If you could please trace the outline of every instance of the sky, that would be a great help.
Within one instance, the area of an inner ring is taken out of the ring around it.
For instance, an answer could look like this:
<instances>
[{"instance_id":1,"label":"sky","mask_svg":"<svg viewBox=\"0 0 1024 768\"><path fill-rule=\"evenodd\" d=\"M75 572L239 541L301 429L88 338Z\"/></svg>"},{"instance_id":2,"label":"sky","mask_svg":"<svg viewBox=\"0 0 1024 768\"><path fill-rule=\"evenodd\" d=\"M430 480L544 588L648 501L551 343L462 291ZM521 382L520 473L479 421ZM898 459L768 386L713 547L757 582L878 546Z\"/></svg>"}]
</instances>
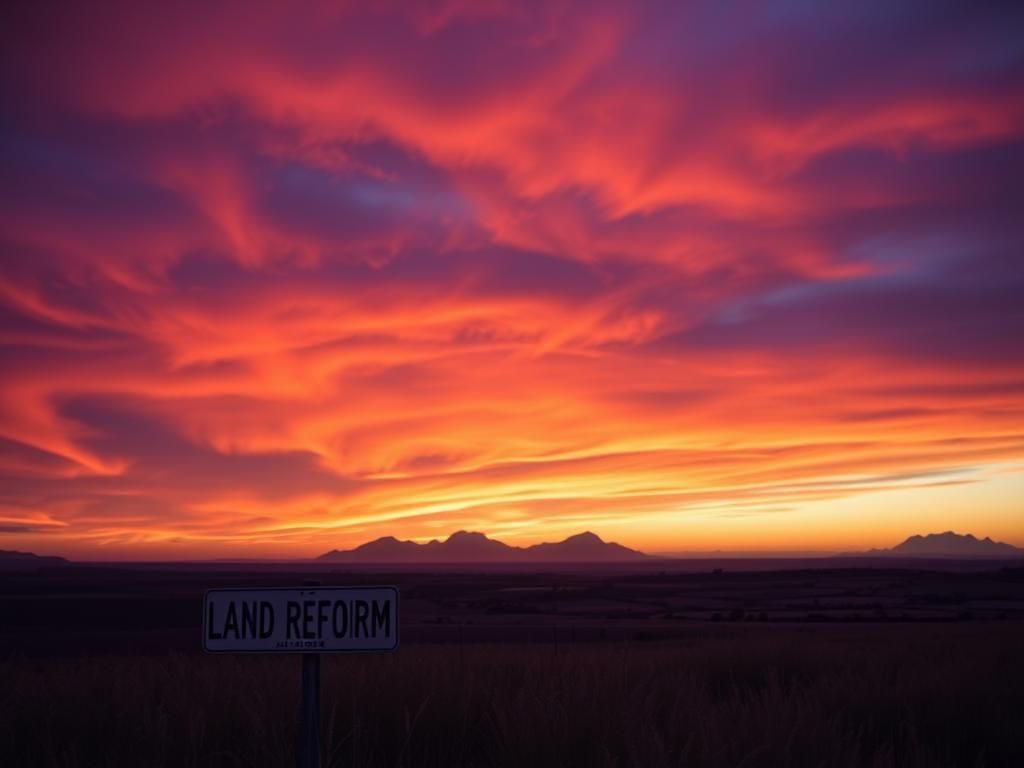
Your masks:
<instances>
[{"instance_id":1,"label":"sky","mask_svg":"<svg viewBox=\"0 0 1024 768\"><path fill-rule=\"evenodd\" d=\"M422 541L470 528L520 546L586 531L648 551L848 550L893 545L911 534L956 530L1024 545L1024 13L1021 3L902 2L642 3L452 1L424 3L32 3L0 12L0 547L88 559L302 558L388 534Z\"/></svg>"}]
</instances>

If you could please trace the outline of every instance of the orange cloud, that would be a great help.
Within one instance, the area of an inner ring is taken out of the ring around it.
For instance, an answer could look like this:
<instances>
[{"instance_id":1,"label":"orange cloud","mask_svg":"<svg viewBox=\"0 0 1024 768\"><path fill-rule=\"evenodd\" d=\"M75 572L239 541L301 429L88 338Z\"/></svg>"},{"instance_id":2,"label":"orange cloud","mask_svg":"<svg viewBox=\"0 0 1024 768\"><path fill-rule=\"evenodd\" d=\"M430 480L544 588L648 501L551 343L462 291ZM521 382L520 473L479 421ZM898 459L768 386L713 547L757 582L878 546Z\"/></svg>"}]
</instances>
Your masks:
<instances>
[{"instance_id":1,"label":"orange cloud","mask_svg":"<svg viewBox=\"0 0 1024 768\"><path fill-rule=\"evenodd\" d=\"M421 538L473 526L527 543L589 526L648 549L777 545L841 548L899 533L897 502L973 486L984 503L970 511L979 533L1024 542L1005 495L1024 452L1024 368L1019 357L1022 230L1013 198L1022 168L1019 45L1004 39L998 17L964 31L956 19L922 19L911 38L878 42L878 19L828 9L812 20L766 8L725 26L701 6L465 3L384 8L259 6L159 10L114 2L106 13L67 6L56 19L28 8L11 13L3 59L5 177L0 185L0 478L0 544L91 557L203 557L235 554L308 555L385 533ZM963 527L945 506L934 527ZM821 29L848 42L822 48Z\"/></svg>"}]
</instances>

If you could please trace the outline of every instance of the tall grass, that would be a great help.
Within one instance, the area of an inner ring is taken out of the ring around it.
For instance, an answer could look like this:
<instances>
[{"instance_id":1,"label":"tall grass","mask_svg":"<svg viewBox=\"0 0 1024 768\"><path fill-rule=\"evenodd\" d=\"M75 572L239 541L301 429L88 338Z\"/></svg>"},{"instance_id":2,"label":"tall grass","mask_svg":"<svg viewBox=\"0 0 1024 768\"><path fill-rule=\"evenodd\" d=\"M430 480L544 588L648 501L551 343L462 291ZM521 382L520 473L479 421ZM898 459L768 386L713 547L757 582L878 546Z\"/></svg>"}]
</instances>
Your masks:
<instances>
[{"instance_id":1,"label":"tall grass","mask_svg":"<svg viewBox=\"0 0 1024 768\"><path fill-rule=\"evenodd\" d=\"M857 766L1024 766L1024 663L1024 627L1011 624L830 628L762 627L695 635L668 643L549 645L408 646L391 655L323 657L323 745L325 766ZM0 660L0 766L294 766L300 663L296 657L208 657L194 656Z\"/></svg>"}]
</instances>

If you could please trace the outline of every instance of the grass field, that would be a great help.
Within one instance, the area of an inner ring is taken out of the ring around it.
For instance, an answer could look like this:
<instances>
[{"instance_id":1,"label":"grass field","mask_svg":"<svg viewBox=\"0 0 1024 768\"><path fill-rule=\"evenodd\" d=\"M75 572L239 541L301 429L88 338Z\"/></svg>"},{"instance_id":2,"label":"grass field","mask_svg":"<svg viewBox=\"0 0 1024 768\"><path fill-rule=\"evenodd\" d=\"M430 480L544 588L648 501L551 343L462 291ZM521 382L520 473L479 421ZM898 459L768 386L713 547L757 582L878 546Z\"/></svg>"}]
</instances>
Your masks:
<instances>
[{"instance_id":1,"label":"grass field","mask_svg":"<svg viewBox=\"0 0 1024 768\"><path fill-rule=\"evenodd\" d=\"M407 645L391 655L324 657L324 766L1024 766L1024 625L1010 621L962 624L702 627L672 641L570 644ZM220 657L167 655L64 658L10 658L0 661L0 757L2 766L294 766L300 662L296 657Z\"/></svg>"}]
</instances>

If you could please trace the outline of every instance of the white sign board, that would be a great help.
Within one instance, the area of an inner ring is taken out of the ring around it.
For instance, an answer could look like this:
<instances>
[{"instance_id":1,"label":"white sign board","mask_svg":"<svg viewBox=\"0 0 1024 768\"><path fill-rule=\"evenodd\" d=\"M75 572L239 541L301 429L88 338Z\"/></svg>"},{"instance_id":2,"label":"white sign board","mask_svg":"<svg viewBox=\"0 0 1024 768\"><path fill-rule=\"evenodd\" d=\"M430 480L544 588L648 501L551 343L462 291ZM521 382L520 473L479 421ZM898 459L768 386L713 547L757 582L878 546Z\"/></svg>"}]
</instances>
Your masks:
<instances>
[{"instance_id":1,"label":"white sign board","mask_svg":"<svg viewBox=\"0 0 1024 768\"><path fill-rule=\"evenodd\" d=\"M394 650L398 644L398 588L390 586L355 587L319 587L211 589L205 595L203 621L203 649L212 653L307 653Z\"/></svg>"}]
</instances>

